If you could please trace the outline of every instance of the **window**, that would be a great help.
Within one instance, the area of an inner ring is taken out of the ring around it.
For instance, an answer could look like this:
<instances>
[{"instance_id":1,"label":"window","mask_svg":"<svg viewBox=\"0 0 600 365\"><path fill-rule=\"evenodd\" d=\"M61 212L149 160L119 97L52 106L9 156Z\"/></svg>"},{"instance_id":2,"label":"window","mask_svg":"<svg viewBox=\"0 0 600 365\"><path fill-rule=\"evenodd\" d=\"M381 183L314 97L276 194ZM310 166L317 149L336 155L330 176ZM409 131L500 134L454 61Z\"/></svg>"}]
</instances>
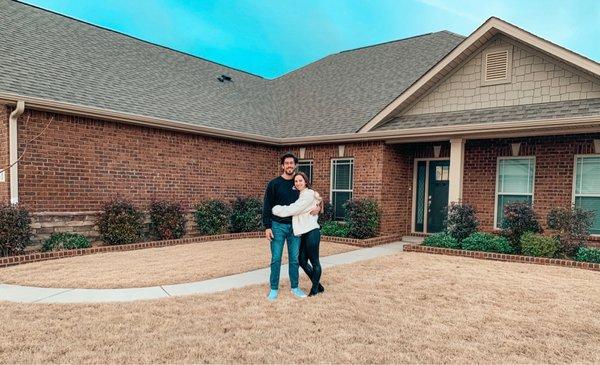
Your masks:
<instances>
[{"instance_id":1,"label":"window","mask_svg":"<svg viewBox=\"0 0 600 365\"><path fill-rule=\"evenodd\" d=\"M595 234L600 234L600 156L582 156L576 158L575 164L574 195L574 203L576 207L586 210L590 210L596 212L590 233Z\"/></svg>"},{"instance_id":2,"label":"window","mask_svg":"<svg viewBox=\"0 0 600 365\"><path fill-rule=\"evenodd\" d=\"M312 185L313 161L311 160L300 160L298 163L297 170L298 172L302 172L306 174L308 177L309 181Z\"/></svg>"},{"instance_id":3,"label":"window","mask_svg":"<svg viewBox=\"0 0 600 365\"><path fill-rule=\"evenodd\" d=\"M343 219L345 212L344 205L348 200L352 198L353 186L353 159L332 159L331 178L331 201L333 208L335 219Z\"/></svg>"},{"instance_id":4,"label":"window","mask_svg":"<svg viewBox=\"0 0 600 365\"><path fill-rule=\"evenodd\" d=\"M533 202L535 163L535 157L527 157L523 158L499 158L498 163L496 189L496 220L495 227L499 228L504 216L504 206L509 203L520 202L526 202L530 204Z\"/></svg>"}]
</instances>

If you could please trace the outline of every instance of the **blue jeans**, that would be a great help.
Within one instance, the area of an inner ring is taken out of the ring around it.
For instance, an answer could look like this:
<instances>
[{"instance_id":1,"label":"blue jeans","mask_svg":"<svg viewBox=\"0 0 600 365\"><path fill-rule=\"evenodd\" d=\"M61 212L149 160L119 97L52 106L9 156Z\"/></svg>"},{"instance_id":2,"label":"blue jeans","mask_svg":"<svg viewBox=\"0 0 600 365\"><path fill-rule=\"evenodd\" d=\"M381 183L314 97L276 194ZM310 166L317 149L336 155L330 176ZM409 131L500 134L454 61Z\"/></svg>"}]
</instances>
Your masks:
<instances>
[{"instance_id":1,"label":"blue jeans","mask_svg":"<svg viewBox=\"0 0 600 365\"><path fill-rule=\"evenodd\" d=\"M270 283L271 289L277 290L279 286L279 282L281 265L281 260L283 252L283 247L286 240L287 240L289 264L289 275L291 288L297 288L299 280L299 267L298 258L300 242L300 237L294 236L292 226L291 224L285 224L274 221L273 220L271 228L274 236L270 243L271 253L271 262L270 266L271 270L270 277Z\"/></svg>"}]
</instances>

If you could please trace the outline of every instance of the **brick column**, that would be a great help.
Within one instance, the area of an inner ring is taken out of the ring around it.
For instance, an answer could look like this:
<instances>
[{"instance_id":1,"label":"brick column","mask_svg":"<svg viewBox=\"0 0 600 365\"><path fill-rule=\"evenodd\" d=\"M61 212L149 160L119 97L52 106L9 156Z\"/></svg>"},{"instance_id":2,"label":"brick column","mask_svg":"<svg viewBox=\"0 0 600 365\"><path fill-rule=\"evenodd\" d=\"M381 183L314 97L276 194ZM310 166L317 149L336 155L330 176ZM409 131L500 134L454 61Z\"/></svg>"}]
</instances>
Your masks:
<instances>
[{"instance_id":1,"label":"brick column","mask_svg":"<svg viewBox=\"0 0 600 365\"><path fill-rule=\"evenodd\" d=\"M460 202L462 199L463 173L464 169L464 147L465 141L459 138L450 140L450 156L449 179L449 189L448 202Z\"/></svg>"}]
</instances>

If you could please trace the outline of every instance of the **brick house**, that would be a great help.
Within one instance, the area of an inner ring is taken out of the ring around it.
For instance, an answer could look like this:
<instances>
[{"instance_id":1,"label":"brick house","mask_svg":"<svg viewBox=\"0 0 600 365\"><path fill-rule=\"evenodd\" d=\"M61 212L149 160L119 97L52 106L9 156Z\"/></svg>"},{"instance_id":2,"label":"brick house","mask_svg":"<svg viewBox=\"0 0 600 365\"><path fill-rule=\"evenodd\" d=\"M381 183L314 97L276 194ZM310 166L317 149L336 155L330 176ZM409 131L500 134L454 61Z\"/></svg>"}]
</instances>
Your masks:
<instances>
[{"instance_id":1,"label":"brick house","mask_svg":"<svg viewBox=\"0 0 600 365\"><path fill-rule=\"evenodd\" d=\"M181 200L187 208L208 198L230 199L240 195L261 196L266 182L278 173L278 154L291 149L301 158L301 169L310 173L315 188L333 203L337 216L343 216L343 204L349 197L369 197L381 202L383 234L421 235L443 230L442 211L451 200L469 202L477 208L483 229L493 231L501 218L503 205L512 201L530 201L543 218L551 207L575 204L598 212L593 232L600 235L600 64L492 17L466 38L444 31L338 53L271 80L162 47L17 2L0 0L0 21L11 26L0 27L0 164L11 169L0 175L0 202L21 204L33 212L38 240L57 230L72 230L94 235L92 222L102 203L120 194L144 208L153 199Z\"/></svg>"}]
</instances>

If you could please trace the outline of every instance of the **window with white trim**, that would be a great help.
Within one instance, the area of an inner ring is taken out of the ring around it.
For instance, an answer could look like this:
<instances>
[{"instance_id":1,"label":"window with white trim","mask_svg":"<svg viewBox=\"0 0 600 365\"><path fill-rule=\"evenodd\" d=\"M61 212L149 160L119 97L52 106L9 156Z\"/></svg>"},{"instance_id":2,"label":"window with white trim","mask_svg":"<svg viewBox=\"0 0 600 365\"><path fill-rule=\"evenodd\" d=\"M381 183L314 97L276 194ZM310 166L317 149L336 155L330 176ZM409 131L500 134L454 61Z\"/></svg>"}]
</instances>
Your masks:
<instances>
[{"instance_id":1,"label":"window with white trim","mask_svg":"<svg viewBox=\"0 0 600 365\"><path fill-rule=\"evenodd\" d=\"M594 211L595 213L593 224L590 231L591 234L600 234L600 156L584 156L576 157L574 196L574 201L575 207L590 211Z\"/></svg>"},{"instance_id":2,"label":"window with white trim","mask_svg":"<svg viewBox=\"0 0 600 365\"><path fill-rule=\"evenodd\" d=\"M532 205L534 190L535 168L535 157L521 157L517 158L499 158L498 160L496 190L496 206L495 227L499 228L504 217L504 208L506 204L517 202L525 202Z\"/></svg>"},{"instance_id":3,"label":"window with white trim","mask_svg":"<svg viewBox=\"0 0 600 365\"><path fill-rule=\"evenodd\" d=\"M297 167L297 171L305 173L308 177L310 183L312 184L313 166L313 161L311 160L299 160Z\"/></svg>"},{"instance_id":4,"label":"window with white trim","mask_svg":"<svg viewBox=\"0 0 600 365\"><path fill-rule=\"evenodd\" d=\"M353 159L334 159L331 163L331 202L333 209L334 219L343 219L345 214L344 204L352 198L353 188Z\"/></svg>"}]
</instances>

